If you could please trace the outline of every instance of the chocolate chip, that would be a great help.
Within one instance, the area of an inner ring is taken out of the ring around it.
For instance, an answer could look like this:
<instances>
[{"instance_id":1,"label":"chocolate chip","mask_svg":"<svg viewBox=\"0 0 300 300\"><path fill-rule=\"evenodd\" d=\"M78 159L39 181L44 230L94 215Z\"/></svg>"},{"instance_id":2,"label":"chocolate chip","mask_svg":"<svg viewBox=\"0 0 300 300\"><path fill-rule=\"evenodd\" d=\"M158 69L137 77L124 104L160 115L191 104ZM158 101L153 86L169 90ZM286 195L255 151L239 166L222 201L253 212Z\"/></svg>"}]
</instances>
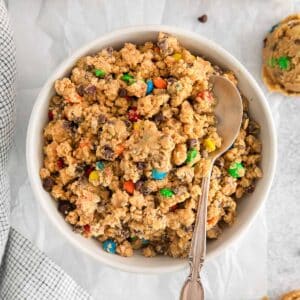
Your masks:
<instances>
[{"instance_id":1,"label":"chocolate chip","mask_svg":"<svg viewBox=\"0 0 300 300\"><path fill-rule=\"evenodd\" d=\"M65 216L69 214L69 212L73 211L76 208L74 204L67 201L61 200L59 200L58 203L58 208L59 212L63 214Z\"/></svg>"},{"instance_id":2,"label":"chocolate chip","mask_svg":"<svg viewBox=\"0 0 300 300\"><path fill-rule=\"evenodd\" d=\"M253 193L255 189L255 186L251 184L251 185L244 190L248 193Z\"/></svg>"},{"instance_id":3,"label":"chocolate chip","mask_svg":"<svg viewBox=\"0 0 300 300\"><path fill-rule=\"evenodd\" d=\"M185 207L185 202L179 202L181 203L177 203L178 209L184 209Z\"/></svg>"},{"instance_id":4,"label":"chocolate chip","mask_svg":"<svg viewBox=\"0 0 300 300\"><path fill-rule=\"evenodd\" d=\"M300 45L300 39L295 39L294 43L297 45Z\"/></svg>"},{"instance_id":5,"label":"chocolate chip","mask_svg":"<svg viewBox=\"0 0 300 300\"><path fill-rule=\"evenodd\" d=\"M110 56L112 55L114 50L113 47L108 47L105 49Z\"/></svg>"},{"instance_id":6,"label":"chocolate chip","mask_svg":"<svg viewBox=\"0 0 300 300\"><path fill-rule=\"evenodd\" d=\"M114 151L113 150L110 146L106 145L104 147L104 157L109 160L111 160L112 159L114 155Z\"/></svg>"},{"instance_id":7,"label":"chocolate chip","mask_svg":"<svg viewBox=\"0 0 300 300\"><path fill-rule=\"evenodd\" d=\"M79 85L76 89L77 93L82 97L84 96L84 90L85 90L83 85Z\"/></svg>"},{"instance_id":8,"label":"chocolate chip","mask_svg":"<svg viewBox=\"0 0 300 300\"><path fill-rule=\"evenodd\" d=\"M201 15L203 16L198 17L198 21L202 23L206 23L208 19L207 15L205 14Z\"/></svg>"},{"instance_id":9,"label":"chocolate chip","mask_svg":"<svg viewBox=\"0 0 300 300\"><path fill-rule=\"evenodd\" d=\"M87 177L88 177L90 173L94 170L94 166L87 165L85 168L84 172Z\"/></svg>"},{"instance_id":10,"label":"chocolate chip","mask_svg":"<svg viewBox=\"0 0 300 300\"><path fill-rule=\"evenodd\" d=\"M68 128L74 133L75 133L79 126L79 125L75 120L73 121L68 122Z\"/></svg>"},{"instance_id":11,"label":"chocolate chip","mask_svg":"<svg viewBox=\"0 0 300 300\"><path fill-rule=\"evenodd\" d=\"M50 174L52 175L50 176L54 177L58 177L60 175L58 171L56 171Z\"/></svg>"},{"instance_id":12,"label":"chocolate chip","mask_svg":"<svg viewBox=\"0 0 300 300\"><path fill-rule=\"evenodd\" d=\"M123 98L127 96L127 90L124 88L119 88L118 93L119 97L123 97Z\"/></svg>"},{"instance_id":13,"label":"chocolate chip","mask_svg":"<svg viewBox=\"0 0 300 300\"><path fill-rule=\"evenodd\" d=\"M88 94L91 95L92 95L96 94L97 88L96 90L96 86L92 85L90 85L86 87L84 91Z\"/></svg>"},{"instance_id":14,"label":"chocolate chip","mask_svg":"<svg viewBox=\"0 0 300 300\"><path fill-rule=\"evenodd\" d=\"M105 115L101 114L100 116L99 114L98 120L99 124L103 124L106 123L107 119L107 117Z\"/></svg>"},{"instance_id":15,"label":"chocolate chip","mask_svg":"<svg viewBox=\"0 0 300 300\"><path fill-rule=\"evenodd\" d=\"M47 178L43 179L43 183L42 183L44 188L47 192L51 192L52 189L55 183L54 179L50 177L45 177Z\"/></svg>"},{"instance_id":16,"label":"chocolate chip","mask_svg":"<svg viewBox=\"0 0 300 300\"><path fill-rule=\"evenodd\" d=\"M143 184L140 191L141 191L141 193L145 196L150 194L151 192L151 190L147 185Z\"/></svg>"},{"instance_id":17,"label":"chocolate chip","mask_svg":"<svg viewBox=\"0 0 300 300\"><path fill-rule=\"evenodd\" d=\"M216 160L215 165L220 168L223 168L224 166L224 159L222 158L220 158Z\"/></svg>"},{"instance_id":18,"label":"chocolate chip","mask_svg":"<svg viewBox=\"0 0 300 300\"><path fill-rule=\"evenodd\" d=\"M144 180L141 179L139 180L135 183L135 189L143 194L144 196L150 194L151 192L151 190L147 185Z\"/></svg>"},{"instance_id":19,"label":"chocolate chip","mask_svg":"<svg viewBox=\"0 0 300 300\"><path fill-rule=\"evenodd\" d=\"M137 191L141 191L141 189L144 183L144 181L140 180L138 180L135 184L135 188Z\"/></svg>"},{"instance_id":20,"label":"chocolate chip","mask_svg":"<svg viewBox=\"0 0 300 300\"><path fill-rule=\"evenodd\" d=\"M124 122L127 128L131 128L132 126L132 122L131 122L128 120L124 120Z\"/></svg>"},{"instance_id":21,"label":"chocolate chip","mask_svg":"<svg viewBox=\"0 0 300 300\"><path fill-rule=\"evenodd\" d=\"M162 113L163 112L160 112L158 113L153 116L153 120L155 123L159 123L164 121L164 117Z\"/></svg>"},{"instance_id":22,"label":"chocolate chip","mask_svg":"<svg viewBox=\"0 0 300 300\"><path fill-rule=\"evenodd\" d=\"M77 165L75 170L77 173L81 173L84 172L87 167L87 164L85 163L81 163Z\"/></svg>"},{"instance_id":23,"label":"chocolate chip","mask_svg":"<svg viewBox=\"0 0 300 300\"><path fill-rule=\"evenodd\" d=\"M79 125L74 121L71 121L65 120L63 124L63 126L64 128L73 132L75 132L78 128Z\"/></svg>"},{"instance_id":24,"label":"chocolate chip","mask_svg":"<svg viewBox=\"0 0 300 300\"><path fill-rule=\"evenodd\" d=\"M145 162L138 162L137 164L137 168L140 170L144 170L147 166L147 163Z\"/></svg>"},{"instance_id":25,"label":"chocolate chip","mask_svg":"<svg viewBox=\"0 0 300 300\"><path fill-rule=\"evenodd\" d=\"M87 65L86 70L90 72L94 72L92 71L96 68L95 67L94 65Z\"/></svg>"},{"instance_id":26,"label":"chocolate chip","mask_svg":"<svg viewBox=\"0 0 300 300\"><path fill-rule=\"evenodd\" d=\"M172 77L169 77L167 80L168 84L171 84L177 81L176 78Z\"/></svg>"},{"instance_id":27,"label":"chocolate chip","mask_svg":"<svg viewBox=\"0 0 300 300\"><path fill-rule=\"evenodd\" d=\"M188 149L190 149L196 147L198 143L197 139L188 139L187 141L187 145Z\"/></svg>"},{"instance_id":28,"label":"chocolate chip","mask_svg":"<svg viewBox=\"0 0 300 300\"><path fill-rule=\"evenodd\" d=\"M157 208L160 206L160 200L158 198L154 198L154 207Z\"/></svg>"},{"instance_id":29,"label":"chocolate chip","mask_svg":"<svg viewBox=\"0 0 300 300\"><path fill-rule=\"evenodd\" d=\"M79 126L79 124L82 120L77 118L75 119L72 121L71 120L70 126L72 130L77 130Z\"/></svg>"},{"instance_id":30,"label":"chocolate chip","mask_svg":"<svg viewBox=\"0 0 300 300\"><path fill-rule=\"evenodd\" d=\"M248 126L247 128L247 132L251 134L256 135L259 133L260 129L258 124L254 121L250 121Z\"/></svg>"},{"instance_id":31,"label":"chocolate chip","mask_svg":"<svg viewBox=\"0 0 300 300\"><path fill-rule=\"evenodd\" d=\"M147 176L143 175L140 177L140 180L147 181L148 180Z\"/></svg>"}]
</instances>

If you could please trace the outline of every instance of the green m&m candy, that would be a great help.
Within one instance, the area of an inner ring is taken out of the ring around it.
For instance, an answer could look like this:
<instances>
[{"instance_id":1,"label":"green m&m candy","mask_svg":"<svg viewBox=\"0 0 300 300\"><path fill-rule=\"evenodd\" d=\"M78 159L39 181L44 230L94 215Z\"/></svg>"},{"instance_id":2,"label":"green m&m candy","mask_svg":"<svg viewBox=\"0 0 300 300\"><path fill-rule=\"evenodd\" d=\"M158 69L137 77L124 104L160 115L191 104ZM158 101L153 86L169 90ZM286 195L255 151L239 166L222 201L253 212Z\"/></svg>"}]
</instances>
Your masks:
<instances>
[{"instance_id":1,"label":"green m&m candy","mask_svg":"<svg viewBox=\"0 0 300 300\"><path fill-rule=\"evenodd\" d=\"M189 150L187 154L186 163L190 163L193 162L193 161L196 157L198 153L197 149L193 148Z\"/></svg>"},{"instance_id":2,"label":"green m&m candy","mask_svg":"<svg viewBox=\"0 0 300 300\"><path fill-rule=\"evenodd\" d=\"M174 194L174 193L171 189L167 188L164 188L160 190L160 195L164 197L169 198L173 196Z\"/></svg>"},{"instance_id":3,"label":"green m&m candy","mask_svg":"<svg viewBox=\"0 0 300 300\"><path fill-rule=\"evenodd\" d=\"M245 169L242 163L240 162L233 162L230 166L228 170L229 175L234 178L240 178L244 176L245 174Z\"/></svg>"},{"instance_id":4,"label":"green m&m candy","mask_svg":"<svg viewBox=\"0 0 300 300\"><path fill-rule=\"evenodd\" d=\"M279 57L277 61L278 65L281 70L286 70L290 68L290 64L291 62L290 58L286 56L282 56L280 57Z\"/></svg>"},{"instance_id":5,"label":"green m&m candy","mask_svg":"<svg viewBox=\"0 0 300 300\"><path fill-rule=\"evenodd\" d=\"M104 70L100 69L94 69L94 73L96 77L103 78L106 74L106 72Z\"/></svg>"},{"instance_id":6,"label":"green m&m candy","mask_svg":"<svg viewBox=\"0 0 300 300\"><path fill-rule=\"evenodd\" d=\"M126 73L121 76L121 80L125 81L128 85L130 85L134 83L135 81L134 77L131 75L127 73Z\"/></svg>"}]
</instances>

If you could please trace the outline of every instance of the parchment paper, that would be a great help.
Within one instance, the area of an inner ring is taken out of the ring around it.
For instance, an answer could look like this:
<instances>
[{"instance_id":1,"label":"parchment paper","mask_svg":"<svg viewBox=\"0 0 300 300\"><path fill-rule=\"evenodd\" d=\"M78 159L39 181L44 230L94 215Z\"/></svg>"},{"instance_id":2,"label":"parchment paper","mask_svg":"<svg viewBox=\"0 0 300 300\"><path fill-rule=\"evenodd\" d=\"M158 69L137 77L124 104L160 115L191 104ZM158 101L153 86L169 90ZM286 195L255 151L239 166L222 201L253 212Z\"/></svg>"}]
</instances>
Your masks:
<instances>
[{"instance_id":1,"label":"parchment paper","mask_svg":"<svg viewBox=\"0 0 300 300\"><path fill-rule=\"evenodd\" d=\"M84 1L74 0L64 1L54 0L50 1L34 0L8 0L8 6L14 28L17 47L18 75L17 116L17 128L13 152L10 162L10 169L12 189L12 224L16 228L45 252L91 294L96 299L141 299L145 300L160 299L177 299L186 271L163 275L142 275L125 273L105 266L82 254L71 246L52 225L34 198L27 178L25 156L25 139L27 124L33 104L41 86L58 64L77 48L101 35L114 29L137 24L165 24L179 26L210 38L218 43L234 55L242 62L261 84L260 75L260 56L262 41L268 29L286 15L299 8L299 2L290 0L225 0L153 0L149 1L139 0L92 0ZM248 232L232 247L222 255L205 265L203 276L208 300L252 300L259 299L267 293L267 231L265 221L265 211L261 211ZM274 96L271 101L273 114L279 125L279 109L284 97ZM208 22L204 24L198 22L196 18L204 13L208 15Z\"/></svg>"}]
</instances>

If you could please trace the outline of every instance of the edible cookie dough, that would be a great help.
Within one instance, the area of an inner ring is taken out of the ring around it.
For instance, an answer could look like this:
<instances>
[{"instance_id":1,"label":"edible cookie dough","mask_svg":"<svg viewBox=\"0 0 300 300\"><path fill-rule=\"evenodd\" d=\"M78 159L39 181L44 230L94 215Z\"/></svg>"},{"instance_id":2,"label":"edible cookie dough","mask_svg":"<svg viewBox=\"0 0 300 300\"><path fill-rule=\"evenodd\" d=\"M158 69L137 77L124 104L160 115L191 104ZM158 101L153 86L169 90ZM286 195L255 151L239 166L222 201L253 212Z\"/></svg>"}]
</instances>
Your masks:
<instances>
[{"instance_id":1,"label":"edible cookie dough","mask_svg":"<svg viewBox=\"0 0 300 300\"><path fill-rule=\"evenodd\" d=\"M300 290L295 290L290 292L286 294L284 294L281 298L281 300L300 300Z\"/></svg>"},{"instance_id":2,"label":"edible cookie dough","mask_svg":"<svg viewBox=\"0 0 300 300\"><path fill-rule=\"evenodd\" d=\"M209 163L208 154L221 146L222 140L217 131L214 110L217 103L208 81L212 74L222 75L237 83L232 72L222 70L201 57L192 55L188 50L181 46L176 38L161 32L156 42L147 42L143 45L127 43L120 49L105 48L93 55L80 58L73 68L69 77L58 79L55 83L55 94L50 101L48 116L49 120L44 129L43 165L40 174L44 187L57 202L58 208L65 220L73 226L74 231L101 241L104 251L130 257L135 249L142 249L142 253L148 257L160 254L176 257L187 257L190 246L202 178L206 175ZM254 191L256 179L263 175L259 165L261 157L261 143L258 137L259 125L248 115L248 104L244 98L244 112L241 130L231 149L218 160L213 168L208 203L207 238L217 238L225 224L234 223L239 198Z\"/></svg>"},{"instance_id":3,"label":"edible cookie dough","mask_svg":"<svg viewBox=\"0 0 300 300\"><path fill-rule=\"evenodd\" d=\"M281 92L287 95L295 95L300 94L300 14L296 14L288 17L278 24L273 26L271 30L264 41L263 56L263 68L262 75L265 83L271 91L276 91Z\"/></svg>"}]
</instances>

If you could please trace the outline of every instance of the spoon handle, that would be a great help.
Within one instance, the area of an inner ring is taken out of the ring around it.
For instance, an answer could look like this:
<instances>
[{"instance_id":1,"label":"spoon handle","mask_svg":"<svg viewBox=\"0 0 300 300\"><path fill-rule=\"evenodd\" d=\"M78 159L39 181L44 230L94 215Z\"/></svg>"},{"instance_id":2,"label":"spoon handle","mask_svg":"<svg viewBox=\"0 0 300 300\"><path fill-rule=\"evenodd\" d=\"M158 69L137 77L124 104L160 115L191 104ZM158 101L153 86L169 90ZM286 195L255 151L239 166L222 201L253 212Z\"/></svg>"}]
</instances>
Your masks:
<instances>
[{"instance_id":1,"label":"spoon handle","mask_svg":"<svg viewBox=\"0 0 300 300\"><path fill-rule=\"evenodd\" d=\"M209 188L211 170L210 168L209 174L202 179L201 191L202 191L201 195L199 198L196 220L190 251L189 256L190 273L182 289L180 300L204 300L204 290L201 283L200 272L201 268L202 268L206 252L206 230L207 208L207 204Z\"/></svg>"}]
</instances>

